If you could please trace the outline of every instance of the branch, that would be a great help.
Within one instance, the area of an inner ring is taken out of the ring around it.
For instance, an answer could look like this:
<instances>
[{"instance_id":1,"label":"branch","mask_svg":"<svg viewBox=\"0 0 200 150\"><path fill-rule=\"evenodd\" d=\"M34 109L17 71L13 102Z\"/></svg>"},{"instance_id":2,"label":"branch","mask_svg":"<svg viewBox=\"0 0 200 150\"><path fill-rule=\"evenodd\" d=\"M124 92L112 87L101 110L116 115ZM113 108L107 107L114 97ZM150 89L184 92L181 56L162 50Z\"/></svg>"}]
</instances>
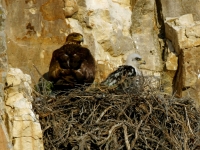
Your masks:
<instances>
[{"instance_id":1,"label":"branch","mask_svg":"<svg viewBox=\"0 0 200 150\"><path fill-rule=\"evenodd\" d=\"M150 110L149 113L148 113L144 116L143 117L140 121L140 122L136 128L135 135L135 137L133 141L132 139L131 145L131 149L133 149L138 138L138 133L139 129L143 122L152 112L152 108L149 103L150 102L146 101L149 105Z\"/></svg>"},{"instance_id":2,"label":"branch","mask_svg":"<svg viewBox=\"0 0 200 150\"><path fill-rule=\"evenodd\" d=\"M95 123L98 123L105 114L111 107L112 109L112 106L110 106L104 110L96 121Z\"/></svg>"},{"instance_id":3,"label":"branch","mask_svg":"<svg viewBox=\"0 0 200 150\"><path fill-rule=\"evenodd\" d=\"M194 134L190 125L190 122L188 116L186 107L184 107L185 109L186 118L188 127L190 131L192 134L193 136Z\"/></svg>"},{"instance_id":4,"label":"branch","mask_svg":"<svg viewBox=\"0 0 200 150\"><path fill-rule=\"evenodd\" d=\"M109 131L109 134L104 140L97 142L97 145L101 145L105 143L111 136L113 132L116 128L118 128L122 126L122 123L117 123L119 124L115 124L114 127L113 125Z\"/></svg>"},{"instance_id":5,"label":"branch","mask_svg":"<svg viewBox=\"0 0 200 150\"><path fill-rule=\"evenodd\" d=\"M123 124L124 134L125 141L127 150L131 150L130 144L128 138L127 130L127 126Z\"/></svg>"}]
</instances>

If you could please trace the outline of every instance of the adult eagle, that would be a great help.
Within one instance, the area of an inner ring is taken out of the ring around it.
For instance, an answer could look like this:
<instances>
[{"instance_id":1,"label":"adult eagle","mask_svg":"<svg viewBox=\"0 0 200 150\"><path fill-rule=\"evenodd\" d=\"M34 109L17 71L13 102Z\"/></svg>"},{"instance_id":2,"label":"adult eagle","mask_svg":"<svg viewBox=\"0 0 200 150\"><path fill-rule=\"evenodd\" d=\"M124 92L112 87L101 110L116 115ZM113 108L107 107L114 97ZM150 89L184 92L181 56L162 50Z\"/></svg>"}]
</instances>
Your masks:
<instances>
[{"instance_id":1,"label":"adult eagle","mask_svg":"<svg viewBox=\"0 0 200 150\"><path fill-rule=\"evenodd\" d=\"M129 55L126 60L126 64L124 65L119 66L114 72L110 73L106 79L102 82L101 83L102 86L106 86L110 87L112 86L116 86L124 81L125 78L129 77L133 77L139 75L141 75L141 70L140 72L139 68L141 64L145 64L145 62L139 54L133 53Z\"/></svg>"},{"instance_id":2,"label":"adult eagle","mask_svg":"<svg viewBox=\"0 0 200 150\"><path fill-rule=\"evenodd\" d=\"M74 88L76 84L82 84L89 83L89 84L93 83L95 76L95 60L91 53L89 49L82 46L81 47L81 42L83 42L83 37L84 36L79 33L72 33L68 35L66 39L66 43L61 47L53 52L52 57L49 68L48 76L49 80L53 82L55 88L60 87L61 89L68 88Z\"/></svg>"}]
</instances>

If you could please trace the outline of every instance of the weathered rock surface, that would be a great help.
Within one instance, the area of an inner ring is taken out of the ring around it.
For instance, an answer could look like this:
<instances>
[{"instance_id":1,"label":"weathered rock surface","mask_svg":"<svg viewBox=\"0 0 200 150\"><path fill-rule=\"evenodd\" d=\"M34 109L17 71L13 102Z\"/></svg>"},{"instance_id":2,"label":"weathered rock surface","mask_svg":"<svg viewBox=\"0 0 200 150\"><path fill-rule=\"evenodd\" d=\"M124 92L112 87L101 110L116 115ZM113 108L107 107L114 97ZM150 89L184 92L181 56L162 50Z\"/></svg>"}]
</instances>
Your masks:
<instances>
[{"instance_id":1,"label":"weathered rock surface","mask_svg":"<svg viewBox=\"0 0 200 150\"><path fill-rule=\"evenodd\" d=\"M132 38L135 45L135 51L139 53L143 56L144 56L147 63L145 67L147 70L155 72L161 72L163 69L163 63L161 55L162 55L162 47L161 49L162 41L158 36L160 28L158 22L157 18L154 17L157 12L155 8L156 2L154 1L145 0L143 1L136 1L136 2L133 9L132 16L132 24L131 28Z\"/></svg>"},{"instance_id":2,"label":"weathered rock surface","mask_svg":"<svg viewBox=\"0 0 200 150\"><path fill-rule=\"evenodd\" d=\"M172 41L167 40L166 42L167 46L166 44L167 53L166 56L167 54L166 61L166 68L167 70L176 71L178 67L178 56L177 58L175 50L174 48L171 42Z\"/></svg>"},{"instance_id":3,"label":"weathered rock surface","mask_svg":"<svg viewBox=\"0 0 200 150\"><path fill-rule=\"evenodd\" d=\"M163 67L161 56L162 50L160 50L159 38L156 36L159 31L155 25L157 21L154 17L156 13L154 1L135 1L135 2L128 0L105 0L101 1L95 0L87 0L83 1L77 0L46 0L42 1L34 0L29 0L24 3L23 1L16 1L6 0L5 5L6 9L14 12L8 11L6 25L10 27L6 28L9 62L12 67L16 67L22 69L24 72L32 75L36 83L39 77L37 71L33 68L32 63L36 66L42 74L48 71L49 64L53 50L63 45L67 34L71 32L79 32L83 34L85 39L84 45L86 45L92 52L97 62L97 71L96 82L102 81L110 72L118 66L124 63L124 60L127 54L133 52L138 52L146 59L147 65L142 68L146 70L145 74L157 72L161 72Z\"/></svg>"},{"instance_id":4,"label":"weathered rock surface","mask_svg":"<svg viewBox=\"0 0 200 150\"><path fill-rule=\"evenodd\" d=\"M0 2L0 96L0 122L5 116L4 111L6 102L6 113L8 121L8 135L5 130L8 148L12 148L10 141L14 140L14 149L43 149L41 133L29 131L32 129L40 131L40 127L37 119L35 115L32 111L31 99L31 91L30 84L36 84L40 76L33 66L33 63L42 74L48 71L49 64L53 50L57 49L64 44L66 36L72 32L78 32L84 35L85 40L83 44L89 48L95 57L97 66L96 81L97 83L103 80L112 71L118 66L124 63L127 55L132 52L136 52L142 55L148 64L142 68L144 75L154 75L159 77L163 77L167 92L171 92L172 82L173 79L173 90L176 91L178 96L188 95L195 99L200 105L200 94L199 90L200 86L200 69L199 67L200 51L199 47L200 43L200 13L199 9L200 5L200 1L194 0L158 0L154 1L144 0L49 0L28 0L22 1L4 0ZM7 88L7 98L4 103L4 85L6 75L8 84L14 86ZM29 75L24 74L18 69L11 70L7 76L7 68L8 64L13 67L20 68L23 72L32 75L32 83ZM16 125L15 130L12 124ZM25 133L29 136L24 137Z\"/></svg>"},{"instance_id":5,"label":"weathered rock surface","mask_svg":"<svg viewBox=\"0 0 200 150\"><path fill-rule=\"evenodd\" d=\"M191 1L185 0L175 0L171 1L167 0L158 0L161 4L161 8L159 9L162 9L163 18L166 19L168 17L177 17L187 14L193 14L194 18L194 20L198 21L199 19L200 21L200 13L199 9L200 5L200 1L196 0L189 0Z\"/></svg>"},{"instance_id":6,"label":"weathered rock surface","mask_svg":"<svg viewBox=\"0 0 200 150\"><path fill-rule=\"evenodd\" d=\"M32 100L33 100L31 95L32 91L30 86L31 82L31 79L29 75L23 73L20 69L14 68L10 68L6 79L8 87L6 89L6 95L5 104L6 102L5 111L6 115L5 120L5 122L8 122L7 127L9 135L9 137L13 143L13 150L43 150L42 132L40 124L37 117L34 113L32 109Z\"/></svg>"},{"instance_id":7,"label":"weathered rock surface","mask_svg":"<svg viewBox=\"0 0 200 150\"><path fill-rule=\"evenodd\" d=\"M7 74L7 68L8 64L7 59L7 55L6 51L7 47L6 42L5 25L6 13L5 9L2 5L1 0L0 2L0 149L3 150L11 150L12 148L11 139L10 141L9 136L8 134L6 125L3 119L5 115L5 111L4 92L5 79Z\"/></svg>"},{"instance_id":8,"label":"weathered rock surface","mask_svg":"<svg viewBox=\"0 0 200 150\"><path fill-rule=\"evenodd\" d=\"M182 96L182 91L186 91L183 93L190 93L189 95L199 101L200 101L199 91L197 87L200 87L199 83L200 65L199 59L200 61L200 38L199 34L200 30L200 22L196 21L194 21L193 16L192 14L186 14L188 15L184 15L177 18L172 18L167 20L165 24L166 33L166 37L170 40L171 40L175 50L175 52L178 56L179 62L179 66L176 75L174 79L174 92L176 92L178 96ZM193 88L192 93L188 91L192 91L190 90L186 90L190 88ZM194 91L196 91L196 95L195 93Z\"/></svg>"}]
</instances>

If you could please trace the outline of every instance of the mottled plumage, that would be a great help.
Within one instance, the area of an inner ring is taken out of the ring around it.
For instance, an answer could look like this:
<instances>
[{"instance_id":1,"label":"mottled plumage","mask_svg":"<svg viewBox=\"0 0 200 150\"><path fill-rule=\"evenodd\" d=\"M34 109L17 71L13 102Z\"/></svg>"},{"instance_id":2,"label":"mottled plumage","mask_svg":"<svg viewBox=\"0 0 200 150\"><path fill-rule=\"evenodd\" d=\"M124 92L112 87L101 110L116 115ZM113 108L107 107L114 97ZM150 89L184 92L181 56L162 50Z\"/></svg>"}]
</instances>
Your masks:
<instances>
[{"instance_id":1,"label":"mottled plumage","mask_svg":"<svg viewBox=\"0 0 200 150\"><path fill-rule=\"evenodd\" d=\"M114 86L124 81L125 78L129 77L133 77L139 75L141 75L141 73L139 69L139 67L141 64L145 64L145 60L144 62L139 54L132 53L134 54L131 54L127 57L126 64L118 67L114 72L110 73L106 79L101 83L101 85L108 86Z\"/></svg>"}]
</instances>

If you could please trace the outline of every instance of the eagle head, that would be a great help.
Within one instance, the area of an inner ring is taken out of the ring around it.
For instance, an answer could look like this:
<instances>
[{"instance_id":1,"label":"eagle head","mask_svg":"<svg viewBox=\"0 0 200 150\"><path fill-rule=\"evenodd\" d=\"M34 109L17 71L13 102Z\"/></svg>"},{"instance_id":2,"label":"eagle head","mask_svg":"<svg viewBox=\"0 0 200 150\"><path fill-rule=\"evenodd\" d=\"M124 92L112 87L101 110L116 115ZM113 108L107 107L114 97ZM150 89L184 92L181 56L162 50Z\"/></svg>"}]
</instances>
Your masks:
<instances>
[{"instance_id":1,"label":"eagle head","mask_svg":"<svg viewBox=\"0 0 200 150\"><path fill-rule=\"evenodd\" d=\"M127 57L126 64L127 65L133 66L135 68L139 68L141 64L146 64L146 63L139 54L133 53L131 54Z\"/></svg>"},{"instance_id":2,"label":"eagle head","mask_svg":"<svg viewBox=\"0 0 200 150\"><path fill-rule=\"evenodd\" d=\"M80 44L82 44L80 43L84 41L83 36L82 34L73 32L74 33L69 34L66 39L66 43Z\"/></svg>"}]
</instances>

